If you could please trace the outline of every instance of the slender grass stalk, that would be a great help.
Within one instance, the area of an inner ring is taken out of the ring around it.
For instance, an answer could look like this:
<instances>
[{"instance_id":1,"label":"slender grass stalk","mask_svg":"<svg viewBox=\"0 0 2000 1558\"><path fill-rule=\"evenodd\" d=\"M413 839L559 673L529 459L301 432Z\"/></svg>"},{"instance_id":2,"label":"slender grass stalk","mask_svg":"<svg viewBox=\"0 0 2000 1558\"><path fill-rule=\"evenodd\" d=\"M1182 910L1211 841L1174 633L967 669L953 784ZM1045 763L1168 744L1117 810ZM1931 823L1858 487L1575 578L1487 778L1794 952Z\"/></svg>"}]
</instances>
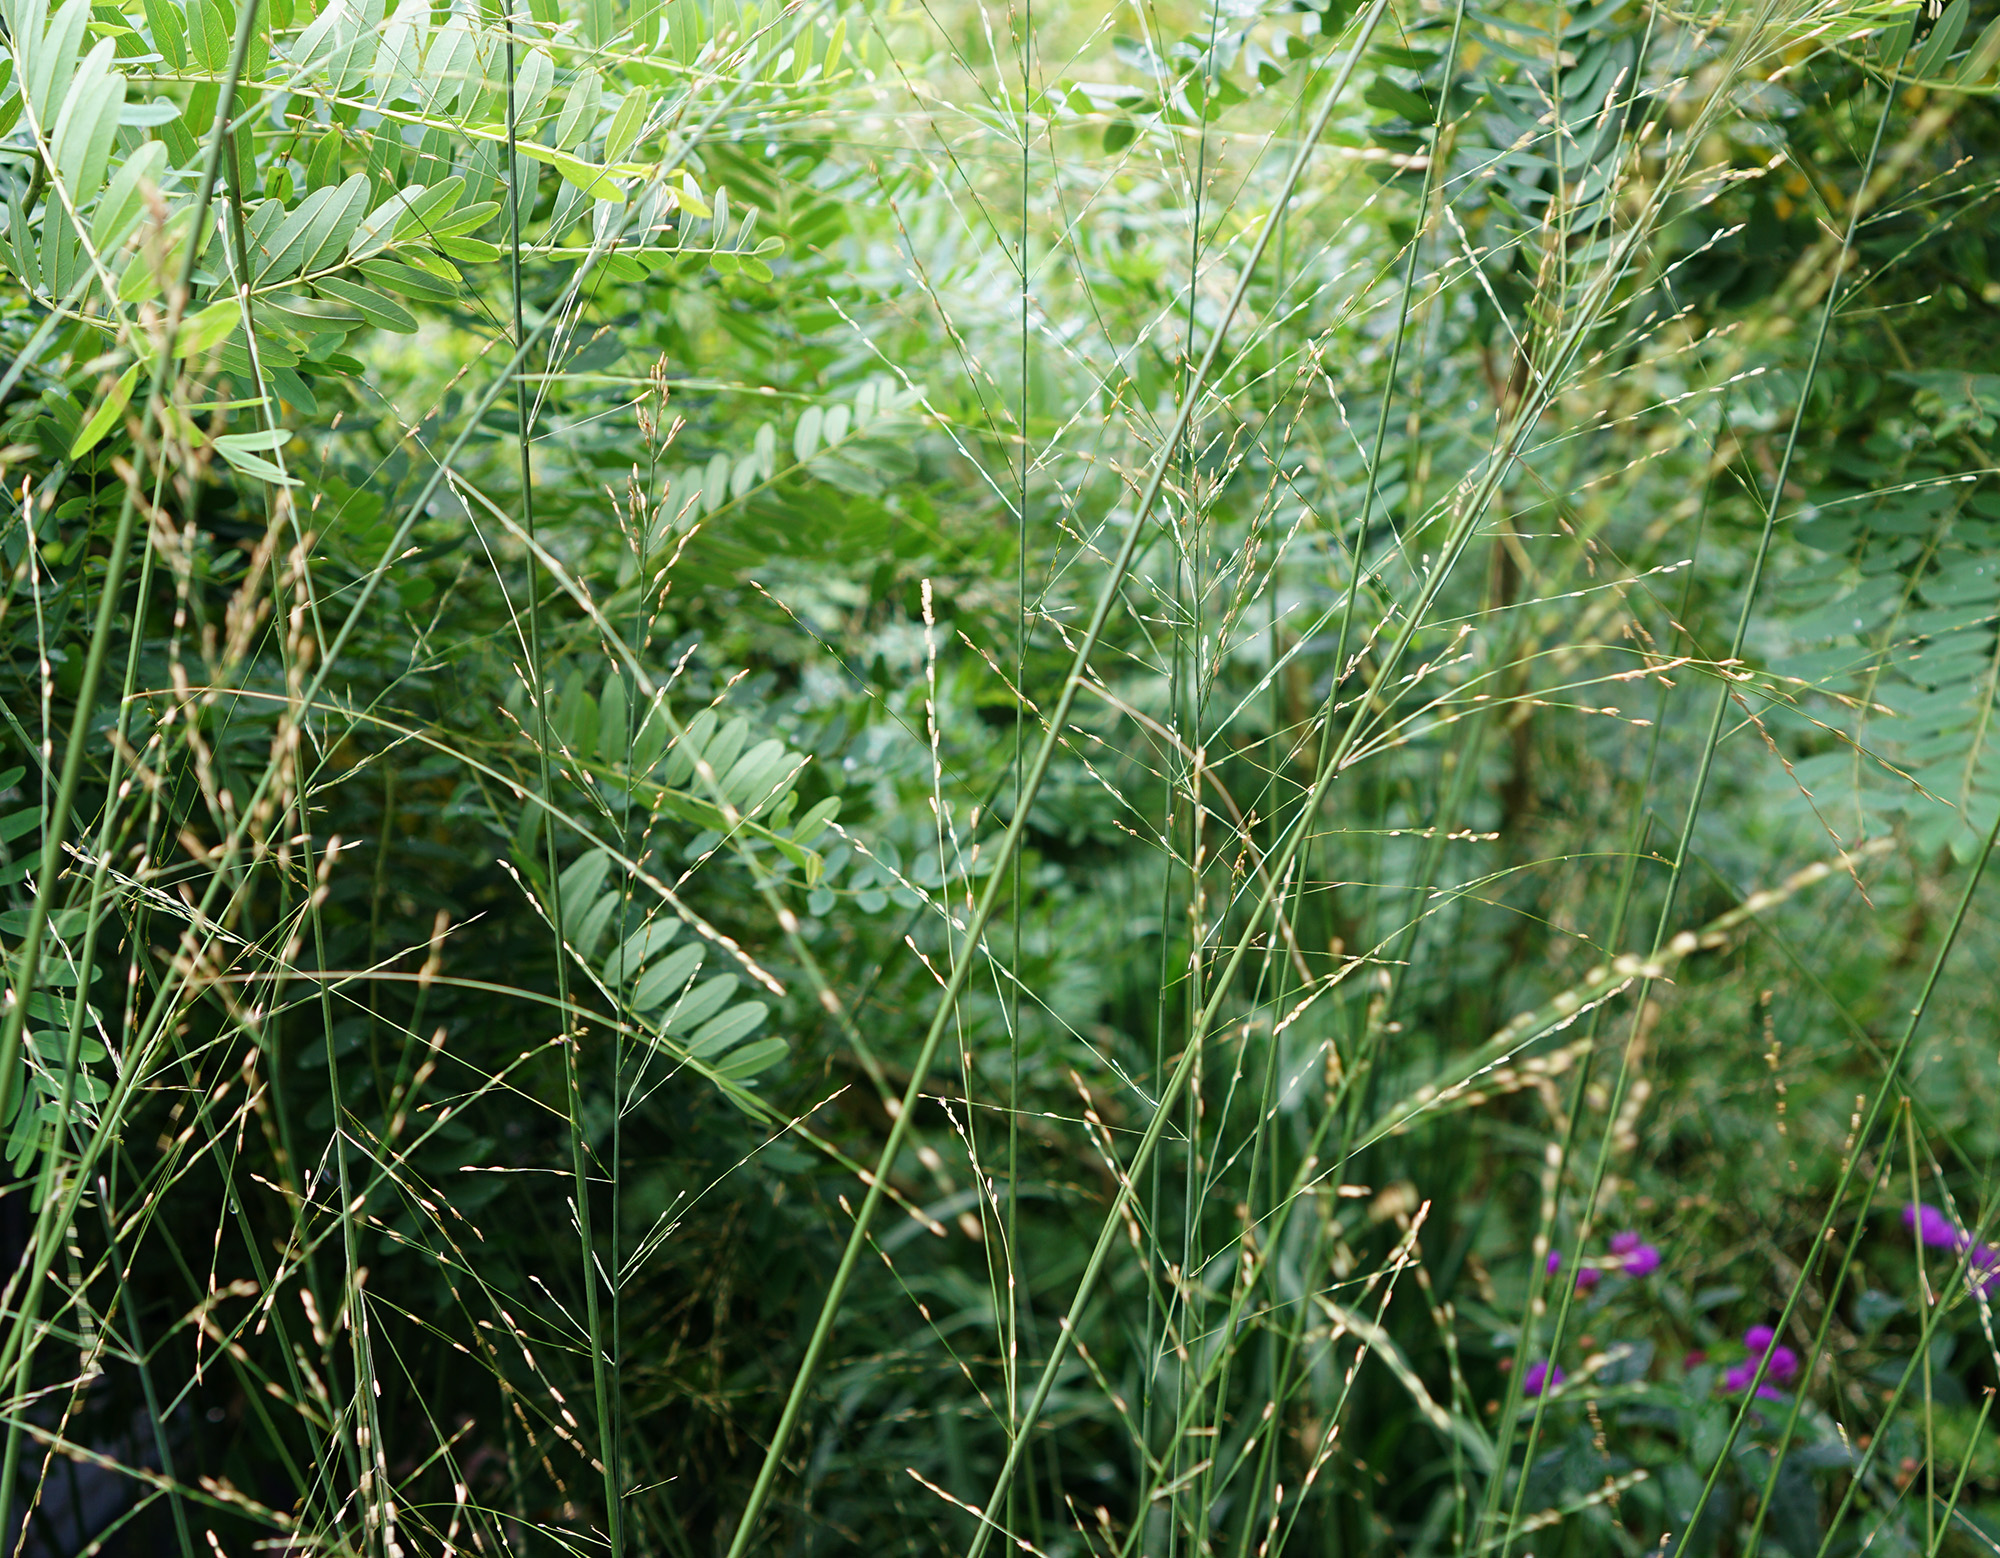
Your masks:
<instances>
[{"instance_id":1,"label":"slender grass stalk","mask_svg":"<svg viewBox=\"0 0 2000 1558\"><path fill-rule=\"evenodd\" d=\"M22 1075L21 1048L31 993L38 989L49 907L55 901L69 822L76 803L89 730L130 555L137 504L136 476L124 484L54 803L44 811L39 883L17 953L15 986L0 1035L0 1120L12 1116ZM157 424L170 377L176 373L174 348L200 245L198 240L219 173L221 148L255 28L256 8L246 6L238 23L197 190L195 214L147 399L140 444ZM32 1262L17 1321L0 1349L0 1378L14 1379L16 1394L27 1394L42 1284L52 1249L46 1242ZM9 1529L12 1497L18 1473L21 1427L18 1418L9 1424L4 1453L0 1455L0 1533ZM49 1149L37 1211L47 1203L47 1165L53 1165L55 1148ZM65 1055L66 1086L73 1086L75 1061ZM34 1107L25 1097L20 1107Z\"/></svg>"},{"instance_id":2,"label":"slender grass stalk","mask_svg":"<svg viewBox=\"0 0 2000 1558\"><path fill-rule=\"evenodd\" d=\"M605 1352L618 1344L605 1334L599 1291L600 1279L592 1213L580 1061L581 1031L566 1019L562 1053L571 1159L571 1197L577 1224L593 1399L606 1512L606 1530L611 1558L622 1558L625 1550L615 1382L608 1377ZM529 392L516 367L514 375L520 498L523 524L531 546L528 562L528 673L531 679L540 786L544 795L554 796L549 717L550 681L543 658L538 561L532 549L536 534ZM514 339L524 352L529 339L524 320L514 21L511 5L504 20L506 87L505 126L510 291ZM555 946L557 996L562 1009L570 1007L568 937L555 826L551 823L541 828ZM608 1170L615 1184L620 1169L615 1158ZM620 1086L614 1056L613 1097Z\"/></svg>"},{"instance_id":3,"label":"slender grass stalk","mask_svg":"<svg viewBox=\"0 0 2000 1558\"><path fill-rule=\"evenodd\" d=\"M1005 880L1004 871L1019 847L1027 819L1124 578L1136 556L1149 518L1195 409L1195 395L1219 356L1228 324L1240 306L1275 227L1277 212L1292 195L1315 143L1328 122L1365 43L1387 6L1387 0L1376 0L1361 20L1359 35L1327 95L1312 132L1295 157L1202 360L1151 471L1050 716L1047 732L1028 771L1023 798L999 846L999 858L969 922L933 1019L912 1069L912 1080L892 1125L794 1380L747 1505L732 1537L728 1558L741 1558L771 1488L879 1201L888 1171L900 1152L922 1089ZM1063 1338L1059 1335L1027 1416L1030 1426L1046 1397L1050 1373L1063 1355ZM997 1492L1002 1499L1018 1460L1026 1430L1013 1441ZM991 1526L981 1525L974 1558Z\"/></svg>"}]
</instances>

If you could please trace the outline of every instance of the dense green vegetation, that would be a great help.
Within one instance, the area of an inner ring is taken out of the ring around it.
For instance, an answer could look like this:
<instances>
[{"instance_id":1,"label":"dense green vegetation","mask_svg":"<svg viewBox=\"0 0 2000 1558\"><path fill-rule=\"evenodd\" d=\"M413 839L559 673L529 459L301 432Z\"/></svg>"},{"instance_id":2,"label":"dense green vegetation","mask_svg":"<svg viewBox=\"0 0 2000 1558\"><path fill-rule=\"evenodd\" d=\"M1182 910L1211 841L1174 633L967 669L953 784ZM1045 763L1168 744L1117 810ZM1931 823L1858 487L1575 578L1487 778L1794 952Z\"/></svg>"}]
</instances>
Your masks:
<instances>
[{"instance_id":1,"label":"dense green vegetation","mask_svg":"<svg viewBox=\"0 0 2000 1558\"><path fill-rule=\"evenodd\" d=\"M25 1554L757 1553L1963 1555L2000 1549L2000 1357L1987 1290L2000 1272L2000 884L1980 882L2000 819L2000 252L1989 258L2000 19L1879 4L1255 0L1122 8L736 0L6 0L0 83L0 647L2 1531Z\"/></svg>"}]
</instances>

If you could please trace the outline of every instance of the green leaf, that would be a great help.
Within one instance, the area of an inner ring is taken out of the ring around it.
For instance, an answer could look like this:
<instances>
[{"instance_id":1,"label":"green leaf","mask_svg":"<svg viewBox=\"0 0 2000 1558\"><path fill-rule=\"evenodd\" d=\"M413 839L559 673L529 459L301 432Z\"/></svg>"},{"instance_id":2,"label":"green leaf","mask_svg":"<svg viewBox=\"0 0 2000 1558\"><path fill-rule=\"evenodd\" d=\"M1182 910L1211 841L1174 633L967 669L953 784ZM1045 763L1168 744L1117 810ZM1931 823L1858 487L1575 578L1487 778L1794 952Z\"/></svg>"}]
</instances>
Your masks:
<instances>
[{"instance_id":1,"label":"green leaf","mask_svg":"<svg viewBox=\"0 0 2000 1558\"><path fill-rule=\"evenodd\" d=\"M462 176L455 175L429 187L411 186L403 192L408 200L395 222L392 235L397 238L428 234L434 230L434 224L443 221L463 196L465 184Z\"/></svg>"},{"instance_id":2,"label":"green leaf","mask_svg":"<svg viewBox=\"0 0 2000 1558\"><path fill-rule=\"evenodd\" d=\"M154 45L171 70L178 72L188 63L185 47L185 29L179 9L168 0L142 0L144 14Z\"/></svg>"},{"instance_id":3,"label":"green leaf","mask_svg":"<svg viewBox=\"0 0 2000 1558\"><path fill-rule=\"evenodd\" d=\"M837 816L841 805L840 797L828 797L811 808L791 830L791 839L798 844L810 847Z\"/></svg>"},{"instance_id":4,"label":"green leaf","mask_svg":"<svg viewBox=\"0 0 2000 1558\"><path fill-rule=\"evenodd\" d=\"M1951 0L1924 43L1913 66L1913 73L1921 79L1936 75L1953 50L1966 24L1969 13L1969 0Z\"/></svg>"},{"instance_id":5,"label":"green leaf","mask_svg":"<svg viewBox=\"0 0 2000 1558\"><path fill-rule=\"evenodd\" d=\"M681 920L670 914L662 914L631 935L607 959L603 967L603 976L608 984L618 985L634 982L676 939L681 929Z\"/></svg>"},{"instance_id":6,"label":"green leaf","mask_svg":"<svg viewBox=\"0 0 2000 1558\"><path fill-rule=\"evenodd\" d=\"M68 0L49 25L39 44L35 46L25 74L24 93L39 122L47 126L58 96L68 90L88 19L90 0Z\"/></svg>"},{"instance_id":7,"label":"green leaf","mask_svg":"<svg viewBox=\"0 0 2000 1558\"><path fill-rule=\"evenodd\" d=\"M116 52L112 39L102 39L76 72L50 138L58 170L77 206L95 197L104 180L126 90L125 78L109 68Z\"/></svg>"},{"instance_id":8,"label":"green leaf","mask_svg":"<svg viewBox=\"0 0 2000 1558\"><path fill-rule=\"evenodd\" d=\"M413 185L397 191L381 202L358 223L347 244L349 258L358 260L373 254L389 245L394 231L409 208L411 201L423 193L422 186Z\"/></svg>"},{"instance_id":9,"label":"green leaf","mask_svg":"<svg viewBox=\"0 0 2000 1558\"><path fill-rule=\"evenodd\" d=\"M447 113L469 94L475 100L480 86L476 42L470 22L463 13L453 13L444 25L433 32L424 57L420 79L424 111L428 115Z\"/></svg>"},{"instance_id":10,"label":"green leaf","mask_svg":"<svg viewBox=\"0 0 2000 1558\"><path fill-rule=\"evenodd\" d=\"M707 36L706 20L699 6L673 0L666 6L668 56L678 64L692 65Z\"/></svg>"},{"instance_id":11,"label":"green leaf","mask_svg":"<svg viewBox=\"0 0 2000 1558\"><path fill-rule=\"evenodd\" d=\"M634 742L628 769L633 775L644 775L650 771L664 750L670 737L670 726L662 703L656 703L643 719Z\"/></svg>"},{"instance_id":12,"label":"green leaf","mask_svg":"<svg viewBox=\"0 0 2000 1558\"><path fill-rule=\"evenodd\" d=\"M168 152L164 142L149 140L124 160L99 203L92 221L92 241L101 251L120 243L145 210L147 188L157 184L167 162Z\"/></svg>"},{"instance_id":13,"label":"green leaf","mask_svg":"<svg viewBox=\"0 0 2000 1558\"><path fill-rule=\"evenodd\" d=\"M763 1024L768 1015L769 1007L759 1000L735 1005L701 1027L688 1044L689 1053L696 1058L713 1059L742 1041Z\"/></svg>"},{"instance_id":14,"label":"green leaf","mask_svg":"<svg viewBox=\"0 0 2000 1558\"><path fill-rule=\"evenodd\" d=\"M148 102L127 102L121 111L119 120L121 127L156 128L181 119L181 109L170 102L157 98Z\"/></svg>"},{"instance_id":15,"label":"green leaf","mask_svg":"<svg viewBox=\"0 0 2000 1558\"><path fill-rule=\"evenodd\" d=\"M135 362L117 379L80 430L69 450L68 459L75 461L99 442L128 404L137 382L140 366Z\"/></svg>"},{"instance_id":16,"label":"green leaf","mask_svg":"<svg viewBox=\"0 0 2000 1558\"><path fill-rule=\"evenodd\" d=\"M636 142L646 120L652 95L646 87L634 87L624 98L614 115L605 135L603 154L606 164L619 162Z\"/></svg>"},{"instance_id":17,"label":"green leaf","mask_svg":"<svg viewBox=\"0 0 2000 1558\"><path fill-rule=\"evenodd\" d=\"M222 342L241 320L240 303L235 299L226 299L207 306L183 322L176 343L176 357L201 357Z\"/></svg>"},{"instance_id":18,"label":"green leaf","mask_svg":"<svg viewBox=\"0 0 2000 1558\"><path fill-rule=\"evenodd\" d=\"M236 434L223 435L214 440L218 450L260 451L274 450L282 447L295 436L294 430L282 427L277 427Z\"/></svg>"},{"instance_id":19,"label":"green leaf","mask_svg":"<svg viewBox=\"0 0 2000 1558\"><path fill-rule=\"evenodd\" d=\"M617 180L607 168L550 147L525 142L518 145L518 152L522 155L555 168L561 177L593 199L618 200L624 196Z\"/></svg>"},{"instance_id":20,"label":"green leaf","mask_svg":"<svg viewBox=\"0 0 2000 1558\"><path fill-rule=\"evenodd\" d=\"M304 237L304 252L298 267L301 274L309 275L320 269L332 266L344 254L366 211L372 189L365 173L356 173L330 193L325 206L308 228Z\"/></svg>"},{"instance_id":21,"label":"green leaf","mask_svg":"<svg viewBox=\"0 0 2000 1558\"><path fill-rule=\"evenodd\" d=\"M190 51L194 65L200 71L219 76L227 70L232 39L231 30L214 0L188 0L187 9Z\"/></svg>"},{"instance_id":22,"label":"green leaf","mask_svg":"<svg viewBox=\"0 0 2000 1558\"><path fill-rule=\"evenodd\" d=\"M353 306L369 324L398 333L413 334L417 328L417 320L401 305L380 292L342 278L329 276L320 278L315 284L320 293Z\"/></svg>"},{"instance_id":23,"label":"green leaf","mask_svg":"<svg viewBox=\"0 0 2000 1558\"><path fill-rule=\"evenodd\" d=\"M677 1035L689 1033L704 1023L726 1005L737 989L739 981L736 975L725 972L705 981L683 995L666 1016L660 1030L663 1035Z\"/></svg>"},{"instance_id":24,"label":"green leaf","mask_svg":"<svg viewBox=\"0 0 2000 1558\"><path fill-rule=\"evenodd\" d=\"M0 819L0 842L9 842L38 827L41 821L41 813L38 807L17 811Z\"/></svg>"},{"instance_id":25,"label":"green leaf","mask_svg":"<svg viewBox=\"0 0 2000 1558\"><path fill-rule=\"evenodd\" d=\"M1967 86L1982 83L2000 61L2000 18L1996 18L1985 27L1960 70L1957 79L1958 85Z\"/></svg>"},{"instance_id":26,"label":"green leaf","mask_svg":"<svg viewBox=\"0 0 2000 1558\"><path fill-rule=\"evenodd\" d=\"M644 1014L664 1004L678 995L700 969L705 957L705 945L697 940L669 955L642 974L629 1002L634 1013Z\"/></svg>"},{"instance_id":27,"label":"green leaf","mask_svg":"<svg viewBox=\"0 0 2000 1558\"><path fill-rule=\"evenodd\" d=\"M1428 125L1434 120L1435 114L1431 104L1419 94L1398 84L1386 76L1378 76L1363 93L1364 102L1398 115L1414 125Z\"/></svg>"},{"instance_id":28,"label":"green leaf","mask_svg":"<svg viewBox=\"0 0 2000 1558\"><path fill-rule=\"evenodd\" d=\"M456 237L438 239L435 246L444 254L463 263L491 263L498 260L501 252L497 245L480 239Z\"/></svg>"},{"instance_id":29,"label":"green leaf","mask_svg":"<svg viewBox=\"0 0 2000 1558\"><path fill-rule=\"evenodd\" d=\"M579 955L588 957L616 913L624 906L625 901L623 892L615 890L605 894L587 907L580 916L568 916L568 903L565 903L566 918L573 918L575 929L570 941Z\"/></svg>"},{"instance_id":30,"label":"green leaf","mask_svg":"<svg viewBox=\"0 0 2000 1558\"><path fill-rule=\"evenodd\" d=\"M310 244L316 247L325 227L319 225L329 205L340 192L331 186L309 190L266 240L261 234L250 236L251 269L255 285L266 285L285 280L297 272Z\"/></svg>"},{"instance_id":31,"label":"green leaf","mask_svg":"<svg viewBox=\"0 0 2000 1558\"><path fill-rule=\"evenodd\" d=\"M538 47L528 52L517 69L515 93L518 133L529 139L540 139L534 132L541 120L544 104L554 84L555 68L548 50Z\"/></svg>"},{"instance_id":32,"label":"green leaf","mask_svg":"<svg viewBox=\"0 0 2000 1558\"><path fill-rule=\"evenodd\" d=\"M587 690L582 671L573 671L556 698L553 723L568 751L587 761L596 752L599 709L596 698Z\"/></svg>"},{"instance_id":33,"label":"green leaf","mask_svg":"<svg viewBox=\"0 0 2000 1558\"><path fill-rule=\"evenodd\" d=\"M810 460L819 449L824 418L824 411L816 405L809 408L800 418L794 433L794 452L797 462L802 464Z\"/></svg>"},{"instance_id":34,"label":"green leaf","mask_svg":"<svg viewBox=\"0 0 2000 1558\"><path fill-rule=\"evenodd\" d=\"M558 889L565 935L571 935L586 908L597 900L612 863L610 855L604 849L592 849L574 860L558 877Z\"/></svg>"},{"instance_id":35,"label":"green leaf","mask_svg":"<svg viewBox=\"0 0 2000 1558\"><path fill-rule=\"evenodd\" d=\"M785 1057L788 1052L787 1042L782 1038L770 1037L742 1047L716 1064L714 1070L722 1077L739 1082L763 1072Z\"/></svg>"},{"instance_id":36,"label":"green leaf","mask_svg":"<svg viewBox=\"0 0 2000 1558\"><path fill-rule=\"evenodd\" d=\"M601 78L595 70L584 70L572 82L549 144L559 150L567 150L584 141L596 116L601 88Z\"/></svg>"},{"instance_id":37,"label":"green leaf","mask_svg":"<svg viewBox=\"0 0 2000 1558\"><path fill-rule=\"evenodd\" d=\"M455 236L472 232L483 225L499 212L500 206L497 201L488 200L475 203L447 213L441 213L432 219L427 231L437 236Z\"/></svg>"},{"instance_id":38,"label":"green leaf","mask_svg":"<svg viewBox=\"0 0 2000 1558\"><path fill-rule=\"evenodd\" d=\"M768 799L786 766L790 755L783 740L768 739L747 751L721 782L721 791L739 810L750 811Z\"/></svg>"},{"instance_id":39,"label":"green leaf","mask_svg":"<svg viewBox=\"0 0 2000 1558\"><path fill-rule=\"evenodd\" d=\"M692 775L695 759L703 754L719 723L719 716L713 708L700 710L683 728L681 739L670 750L660 781L668 786L681 786Z\"/></svg>"},{"instance_id":40,"label":"green leaf","mask_svg":"<svg viewBox=\"0 0 2000 1558\"><path fill-rule=\"evenodd\" d=\"M426 271L388 259L367 259L359 264L358 269L370 279L409 295L440 302L455 301L463 295L463 288L453 282L442 280Z\"/></svg>"},{"instance_id":41,"label":"green leaf","mask_svg":"<svg viewBox=\"0 0 2000 1558\"><path fill-rule=\"evenodd\" d=\"M238 435L225 435L215 440L215 447L233 469L246 476L273 485L292 487L299 485L297 478L291 477L273 462L265 459L255 450L274 449L291 435L288 430L278 429Z\"/></svg>"},{"instance_id":42,"label":"green leaf","mask_svg":"<svg viewBox=\"0 0 2000 1558\"><path fill-rule=\"evenodd\" d=\"M600 759L609 766L625 762L628 733L626 688L622 677L614 675L607 680L599 705L599 721L597 748Z\"/></svg>"}]
</instances>

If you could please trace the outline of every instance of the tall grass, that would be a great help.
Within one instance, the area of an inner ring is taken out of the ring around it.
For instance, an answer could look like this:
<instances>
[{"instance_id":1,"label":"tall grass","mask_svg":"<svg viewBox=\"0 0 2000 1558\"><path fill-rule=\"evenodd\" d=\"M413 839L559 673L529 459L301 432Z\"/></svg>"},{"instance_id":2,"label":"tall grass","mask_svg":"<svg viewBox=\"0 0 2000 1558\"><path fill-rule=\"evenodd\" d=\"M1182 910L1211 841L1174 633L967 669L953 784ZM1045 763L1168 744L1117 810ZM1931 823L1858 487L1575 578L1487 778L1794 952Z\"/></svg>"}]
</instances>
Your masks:
<instances>
[{"instance_id":1,"label":"tall grass","mask_svg":"<svg viewBox=\"0 0 2000 1558\"><path fill-rule=\"evenodd\" d=\"M5 1093L10 1124L1 1529L25 1553L1019 1551L1048 1554L1973 1552L1994 1545L1991 1388L1992 920L1980 883L2000 822L1991 740L2000 580L1981 299L1931 295L1991 192L1985 95L2000 49L1960 0L1919 40L1897 10L1766 0L1711 14L1610 6L772 7L216 8L12 9L7 429Z\"/></svg>"}]
</instances>

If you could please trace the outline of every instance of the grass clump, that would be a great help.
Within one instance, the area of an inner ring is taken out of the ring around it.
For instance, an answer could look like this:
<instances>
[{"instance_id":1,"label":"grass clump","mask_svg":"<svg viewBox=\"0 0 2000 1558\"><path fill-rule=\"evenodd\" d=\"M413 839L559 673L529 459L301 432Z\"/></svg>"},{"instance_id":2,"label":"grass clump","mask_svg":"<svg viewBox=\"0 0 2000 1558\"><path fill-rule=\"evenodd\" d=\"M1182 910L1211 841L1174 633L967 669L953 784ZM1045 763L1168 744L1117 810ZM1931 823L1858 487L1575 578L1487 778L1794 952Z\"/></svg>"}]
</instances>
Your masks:
<instances>
[{"instance_id":1,"label":"grass clump","mask_svg":"<svg viewBox=\"0 0 2000 1558\"><path fill-rule=\"evenodd\" d=\"M1991 1046L2000 543L1986 234L1997 24L1970 9L1327 4L1044 10L673 1L665 6L43 5L9 10L0 124L5 731L0 733L3 1535L21 1553L1022 1551L1052 1554L1972 1554L2000 1541Z\"/></svg>"}]
</instances>

